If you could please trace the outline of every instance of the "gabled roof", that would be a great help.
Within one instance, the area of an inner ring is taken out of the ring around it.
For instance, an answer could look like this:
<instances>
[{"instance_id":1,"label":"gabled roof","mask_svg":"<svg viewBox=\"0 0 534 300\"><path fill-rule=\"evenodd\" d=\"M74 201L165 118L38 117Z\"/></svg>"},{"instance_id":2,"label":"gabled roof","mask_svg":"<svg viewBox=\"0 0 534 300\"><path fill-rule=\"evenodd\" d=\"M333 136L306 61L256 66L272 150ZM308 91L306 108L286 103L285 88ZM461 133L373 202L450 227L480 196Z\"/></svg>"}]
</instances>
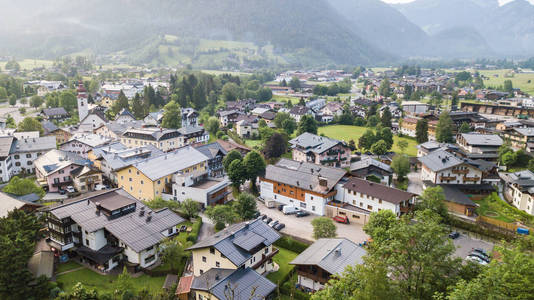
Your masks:
<instances>
[{"instance_id":1,"label":"gabled roof","mask_svg":"<svg viewBox=\"0 0 534 300\"><path fill-rule=\"evenodd\" d=\"M13 142L15 138L11 136L4 136L0 137L0 157L8 157L11 152Z\"/></svg>"},{"instance_id":2,"label":"gabled roof","mask_svg":"<svg viewBox=\"0 0 534 300\"><path fill-rule=\"evenodd\" d=\"M313 110L311 108L304 106L297 105L297 106L292 107L290 111L290 114L299 115L305 115L311 113Z\"/></svg>"},{"instance_id":3,"label":"gabled roof","mask_svg":"<svg viewBox=\"0 0 534 300\"><path fill-rule=\"evenodd\" d=\"M257 219L252 221L239 223L231 225L227 228L213 235L206 238L187 249L192 250L210 247L214 247L234 264L239 267L255 254L249 251L259 246L269 246L281 237L276 231L260 220Z\"/></svg>"},{"instance_id":4,"label":"gabled roof","mask_svg":"<svg viewBox=\"0 0 534 300\"><path fill-rule=\"evenodd\" d=\"M433 171L436 172L457 166L462 164L465 162L454 155L446 151L442 150L437 150L425 156L418 158L421 163Z\"/></svg>"},{"instance_id":5,"label":"gabled roof","mask_svg":"<svg viewBox=\"0 0 534 300\"><path fill-rule=\"evenodd\" d=\"M276 182L280 182L318 193L325 194L329 193L334 187L345 175L346 171L342 169L323 166L306 162L299 162L286 159L282 159L275 165L268 165L265 174L265 178ZM320 179L326 179L326 185L324 186L320 185Z\"/></svg>"},{"instance_id":6,"label":"gabled roof","mask_svg":"<svg viewBox=\"0 0 534 300\"><path fill-rule=\"evenodd\" d=\"M290 264L295 265L308 265L317 266L331 274L341 274L348 265L363 264L363 256L366 255L366 250L347 239L343 238L333 238L331 239L319 239L296 257Z\"/></svg>"},{"instance_id":7,"label":"gabled roof","mask_svg":"<svg viewBox=\"0 0 534 300\"><path fill-rule=\"evenodd\" d=\"M67 116L68 114L68 112L62 107L59 107L55 108L46 108L42 109L42 113L49 117L56 116Z\"/></svg>"},{"instance_id":8,"label":"gabled roof","mask_svg":"<svg viewBox=\"0 0 534 300\"><path fill-rule=\"evenodd\" d=\"M57 171L58 170L70 165L73 164L80 166L85 165L91 165L91 162L87 159L85 159L75 153L56 149L53 149L37 158L34 162L35 167L39 170L40 173L46 176Z\"/></svg>"},{"instance_id":9,"label":"gabled roof","mask_svg":"<svg viewBox=\"0 0 534 300\"><path fill-rule=\"evenodd\" d=\"M330 149L331 148L340 144L344 146L346 145L343 142L330 138L316 135L311 133L306 132L289 141L293 148L298 148L312 152L320 154Z\"/></svg>"},{"instance_id":10,"label":"gabled roof","mask_svg":"<svg viewBox=\"0 0 534 300\"><path fill-rule=\"evenodd\" d=\"M351 163L350 168L351 171L355 171L367 168L371 166L373 166L383 170L390 173L394 173L393 172L392 168L388 165L372 158L370 157L366 157L359 161Z\"/></svg>"},{"instance_id":11,"label":"gabled roof","mask_svg":"<svg viewBox=\"0 0 534 300\"><path fill-rule=\"evenodd\" d=\"M9 212L20 208L24 206L25 205L32 205L37 207L42 205L20 200L5 193L1 192L0 193L0 218L3 217L7 216Z\"/></svg>"},{"instance_id":12,"label":"gabled roof","mask_svg":"<svg viewBox=\"0 0 534 300\"><path fill-rule=\"evenodd\" d=\"M103 145L108 143L112 140L111 139L101 135L96 134L78 133L74 135L68 141L63 144L66 144L75 141L82 143L94 148L95 147Z\"/></svg>"},{"instance_id":13,"label":"gabled roof","mask_svg":"<svg viewBox=\"0 0 534 300\"><path fill-rule=\"evenodd\" d=\"M14 153L24 152L39 151L44 151L54 149L57 147L56 142L56 136L46 136L44 137L17 139L15 140L13 149Z\"/></svg>"},{"instance_id":14,"label":"gabled roof","mask_svg":"<svg viewBox=\"0 0 534 300\"><path fill-rule=\"evenodd\" d=\"M500 136L496 135L465 133L461 134L461 135L469 145L476 146L495 146L497 147L502 145L503 141Z\"/></svg>"},{"instance_id":15,"label":"gabled roof","mask_svg":"<svg viewBox=\"0 0 534 300\"><path fill-rule=\"evenodd\" d=\"M354 177L352 177L342 186L346 189L357 192L377 198L390 203L397 204L409 200L415 196L415 194L411 193L384 185L366 180Z\"/></svg>"},{"instance_id":16,"label":"gabled roof","mask_svg":"<svg viewBox=\"0 0 534 300\"><path fill-rule=\"evenodd\" d=\"M55 131L59 129L60 128L53 123L54 122L43 120L41 123L42 126L44 130L44 133L45 135Z\"/></svg>"},{"instance_id":17,"label":"gabled roof","mask_svg":"<svg viewBox=\"0 0 534 300\"><path fill-rule=\"evenodd\" d=\"M203 145L201 145L194 148L199 151L203 154L210 159L211 159L215 158L218 153L221 153L224 157L227 153L227 151L222 147L220 143L216 142L211 143Z\"/></svg>"}]
</instances>

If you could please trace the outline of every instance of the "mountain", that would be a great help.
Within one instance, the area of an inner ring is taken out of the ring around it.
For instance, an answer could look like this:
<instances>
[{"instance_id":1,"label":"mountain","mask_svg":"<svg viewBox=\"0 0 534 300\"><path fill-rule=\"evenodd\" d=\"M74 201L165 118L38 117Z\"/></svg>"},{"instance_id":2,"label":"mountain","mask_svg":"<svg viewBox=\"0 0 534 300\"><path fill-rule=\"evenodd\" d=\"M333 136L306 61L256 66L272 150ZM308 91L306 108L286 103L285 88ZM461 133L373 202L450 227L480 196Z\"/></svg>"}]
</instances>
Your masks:
<instances>
[{"instance_id":1,"label":"mountain","mask_svg":"<svg viewBox=\"0 0 534 300\"><path fill-rule=\"evenodd\" d=\"M461 36L464 29L464 39L470 36L478 36L472 42L478 41L476 45L482 46L481 42L486 43L493 50L495 55L508 55L527 56L534 52L534 5L525 0L515 0L504 5L500 6L497 0L417 0L410 3L394 5L406 18L419 26L435 39L445 35L450 37L451 29L457 38Z\"/></svg>"},{"instance_id":2,"label":"mountain","mask_svg":"<svg viewBox=\"0 0 534 300\"><path fill-rule=\"evenodd\" d=\"M428 35L416 25L410 21L402 14L398 11L384 2L377 0L328 0L331 6L348 21L350 26L358 35L371 43L376 47L384 50L393 49L401 55L410 56L421 54L419 45L428 43Z\"/></svg>"},{"instance_id":3,"label":"mountain","mask_svg":"<svg viewBox=\"0 0 534 300\"><path fill-rule=\"evenodd\" d=\"M7 0L2 0L0 5L7 1L6 6L19 14L18 18L10 24L9 30L0 31L0 51L7 53L26 48L33 54L44 53L49 56L90 49L97 53L109 53L139 47L147 41L166 34L187 38L197 38L234 41L252 42L260 46L272 45L275 52L297 62L302 54L313 59L318 64L334 63L341 64L367 64L390 60L395 57L372 45L350 28L339 13L326 2L322 0L249 0L245 1L239 0L155 0L151 1L131 0L99 0L85 1L49 0L44 2L52 3L55 9L46 9L47 5L35 0L24 1L19 5ZM23 7L34 7L38 7L29 11L38 12L43 8L42 13L25 14ZM0 19L8 14L4 10L4 14L0 13Z\"/></svg>"}]
</instances>

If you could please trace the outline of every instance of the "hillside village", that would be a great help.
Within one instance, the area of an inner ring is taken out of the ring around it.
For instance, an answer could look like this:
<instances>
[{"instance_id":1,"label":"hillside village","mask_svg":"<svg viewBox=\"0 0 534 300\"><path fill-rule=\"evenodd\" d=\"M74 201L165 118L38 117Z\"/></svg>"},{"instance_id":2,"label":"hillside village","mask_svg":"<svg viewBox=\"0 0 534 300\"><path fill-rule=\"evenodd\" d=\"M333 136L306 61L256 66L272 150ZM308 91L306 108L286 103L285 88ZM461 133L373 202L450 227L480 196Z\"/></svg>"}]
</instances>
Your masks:
<instances>
[{"instance_id":1,"label":"hillside village","mask_svg":"<svg viewBox=\"0 0 534 300\"><path fill-rule=\"evenodd\" d=\"M29 278L41 277L53 287L45 288L40 280L32 283L48 293L68 295L93 285L99 294L112 293L118 283L128 292L157 294L174 299L296 299L323 297L331 279L342 274L347 266L364 266L371 242L381 246L374 230L378 217L387 217L402 223L413 218L421 221L426 208L435 212L445 225L444 239L454 245L446 258L483 267L489 264L502 242L525 238L534 228L534 104L530 94L506 81L504 86L485 86L482 72L466 70L440 70L409 67L376 70L359 67L352 72L340 70L268 72L245 75L213 74L187 70L115 70L107 75L82 65L79 74L53 80L36 79L40 71L5 70L0 85L0 99L5 91L0 133L1 218L19 218L18 213L41 217L38 240L29 244ZM413 227L427 226L433 217Z\"/></svg>"}]
</instances>

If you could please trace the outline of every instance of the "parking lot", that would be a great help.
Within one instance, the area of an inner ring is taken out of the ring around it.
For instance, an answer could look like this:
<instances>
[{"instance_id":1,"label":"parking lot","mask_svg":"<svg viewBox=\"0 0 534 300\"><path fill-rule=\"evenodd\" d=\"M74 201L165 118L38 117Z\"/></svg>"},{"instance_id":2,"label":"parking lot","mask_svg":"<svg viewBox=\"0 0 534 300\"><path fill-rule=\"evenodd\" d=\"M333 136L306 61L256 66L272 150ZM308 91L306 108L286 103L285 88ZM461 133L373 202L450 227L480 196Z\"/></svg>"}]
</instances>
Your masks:
<instances>
[{"instance_id":1,"label":"parking lot","mask_svg":"<svg viewBox=\"0 0 534 300\"><path fill-rule=\"evenodd\" d=\"M464 259L468 256L469 252L474 248L481 248L485 250L489 253L491 253L493 249L494 245L493 243L473 238L469 236L462 232L458 238L453 240L454 245L456 246L456 250L454 256Z\"/></svg>"},{"instance_id":2,"label":"parking lot","mask_svg":"<svg viewBox=\"0 0 534 300\"><path fill-rule=\"evenodd\" d=\"M281 230L282 233L312 241L313 241L313 228L310 221L319 216L311 215L304 217L298 218L294 215L285 215L276 208L267 208L262 202L258 201L257 206L261 214L265 214L273 219L285 224L285 228ZM358 243L368 240L368 236L364 233L362 225L356 224L345 224L335 223L337 230L337 237L344 237Z\"/></svg>"}]
</instances>

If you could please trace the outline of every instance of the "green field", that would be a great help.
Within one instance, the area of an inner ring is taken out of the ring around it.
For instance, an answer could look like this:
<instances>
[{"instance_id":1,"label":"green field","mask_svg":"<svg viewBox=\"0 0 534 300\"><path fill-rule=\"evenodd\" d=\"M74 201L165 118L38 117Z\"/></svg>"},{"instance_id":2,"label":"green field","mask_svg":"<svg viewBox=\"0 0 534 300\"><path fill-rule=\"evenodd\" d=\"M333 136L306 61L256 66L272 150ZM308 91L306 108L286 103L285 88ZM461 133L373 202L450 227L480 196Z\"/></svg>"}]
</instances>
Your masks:
<instances>
[{"instance_id":1,"label":"green field","mask_svg":"<svg viewBox=\"0 0 534 300\"><path fill-rule=\"evenodd\" d=\"M534 73L517 73L519 74L512 73L512 70L502 69L498 70L483 70L479 71L479 73L489 78L489 80L483 80L486 87L498 88L498 87L503 85L505 80L511 80L514 88L519 88L523 91L530 94L534 94Z\"/></svg>"},{"instance_id":2,"label":"green field","mask_svg":"<svg viewBox=\"0 0 534 300\"><path fill-rule=\"evenodd\" d=\"M279 281L286 276L286 274L290 272L294 267L294 265L288 265L298 254L289 250L282 248L278 247L279 253L274 256L273 260L279 267L279 271L271 273L266 276L271 281L276 284L282 284L284 283Z\"/></svg>"},{"instance_id":3,"label":"green field","mask_svg":"<svg viewBox=\"0 0 534 300\"><path fill-rule=\"evenodd\" d=\"M17 61L20 66L21 70L32 70L36 68L40 68L44 66L46 68L50 67L53 65L53 61L51 60L28 59L23 59L25 60L17 60ZM0 61L0 67L3 71L7 62L8 61Z\"/></svg>"},{"instance_id":4,"label":"green field","mask_svg":"<svg viewBox=\"0 0 534 300\"><path fill-rule=\"evenodd\" d=\"M345 125L332 125L330 126L319 127L318 133L335 139L342 140L348 143L350 140L354 140L355 143L358 144L358 140L364 133L369 128L365 127ZM401 152L397 145L398 141L405 140L409 143L405 153L410 156L417 156L417 150L416 148L417 144L415 140L410 138L394 136L394 143L392 151L399 153Z\"/></svg>"}]
</instances>

